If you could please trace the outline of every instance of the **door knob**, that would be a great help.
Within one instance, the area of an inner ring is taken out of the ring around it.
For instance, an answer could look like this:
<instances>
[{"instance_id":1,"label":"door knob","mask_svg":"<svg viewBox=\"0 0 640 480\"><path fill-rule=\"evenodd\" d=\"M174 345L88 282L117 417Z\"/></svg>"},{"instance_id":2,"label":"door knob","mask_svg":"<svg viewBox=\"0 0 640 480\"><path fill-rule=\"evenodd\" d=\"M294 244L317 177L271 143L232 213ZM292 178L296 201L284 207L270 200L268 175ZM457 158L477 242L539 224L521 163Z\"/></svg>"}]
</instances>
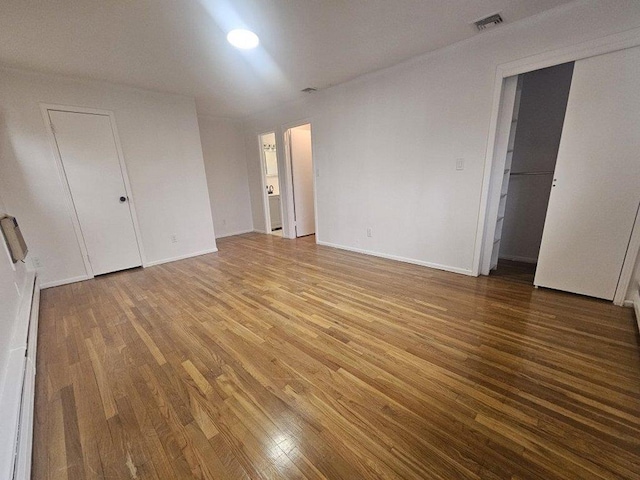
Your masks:
<instances>
[{"instance_id":1,"label":"door knob","mask_svg":"<svg viewBox=\"0 0 640 480\"><path fill-rule=\"evenodd\" d=\"M123 203L127 200L127 197L123 196L122 195L119 199L120 202Z\"/></svg>"}]
</instances>

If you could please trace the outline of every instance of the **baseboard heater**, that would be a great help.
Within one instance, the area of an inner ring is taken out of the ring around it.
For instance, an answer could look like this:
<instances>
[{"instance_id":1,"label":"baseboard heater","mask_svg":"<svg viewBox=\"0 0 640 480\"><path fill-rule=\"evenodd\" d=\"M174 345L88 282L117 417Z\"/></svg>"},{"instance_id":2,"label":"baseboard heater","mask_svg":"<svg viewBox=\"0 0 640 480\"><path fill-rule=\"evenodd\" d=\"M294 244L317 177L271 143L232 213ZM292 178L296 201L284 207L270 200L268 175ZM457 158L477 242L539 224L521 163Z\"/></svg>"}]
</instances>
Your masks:
<instances>
[{"instance_id":1,"label":"baseboard heater","mask_svg":"<svg viewBox=\"0 0 640 480\"><path fill-rule=\"evenodd\" d=\"M6 375L0 398L0 479L30 480L33 437L36 359L38 319L40 293L35 273L29 273L27 279L11 344Z\"/></svg>"},{"instance_id":2,"label":"baseboard heater","mask_svg":"<svg viewBox=\"0 0 640 480\"><path fill-rule=\"evenodd\" d=\"M635 285L634 289L634 293L632 295L632 301L635 313L637 325L640 332L640 280L638 280Z\"/></svg>"}]
</instances>

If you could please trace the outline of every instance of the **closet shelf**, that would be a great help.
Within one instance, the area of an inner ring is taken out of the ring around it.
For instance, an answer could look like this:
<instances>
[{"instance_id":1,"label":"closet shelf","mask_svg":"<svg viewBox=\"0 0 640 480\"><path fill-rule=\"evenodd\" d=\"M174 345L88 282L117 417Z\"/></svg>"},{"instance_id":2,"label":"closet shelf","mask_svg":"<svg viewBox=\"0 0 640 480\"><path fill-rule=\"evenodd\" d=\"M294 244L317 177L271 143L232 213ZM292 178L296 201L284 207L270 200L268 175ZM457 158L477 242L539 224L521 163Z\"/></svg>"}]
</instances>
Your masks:
<instances>
[{"instance_id":1,"label":"closet shelf","mask_svg":"<svg viewBox=\"0 0 640 480\"><path fill-rule=\"evenodd\" d=\"M539 171L537 172L513 172L512 171L511 176L528 176L547 175L552 175L555 173L552 171Z\"/></svg>"}]
</instances>

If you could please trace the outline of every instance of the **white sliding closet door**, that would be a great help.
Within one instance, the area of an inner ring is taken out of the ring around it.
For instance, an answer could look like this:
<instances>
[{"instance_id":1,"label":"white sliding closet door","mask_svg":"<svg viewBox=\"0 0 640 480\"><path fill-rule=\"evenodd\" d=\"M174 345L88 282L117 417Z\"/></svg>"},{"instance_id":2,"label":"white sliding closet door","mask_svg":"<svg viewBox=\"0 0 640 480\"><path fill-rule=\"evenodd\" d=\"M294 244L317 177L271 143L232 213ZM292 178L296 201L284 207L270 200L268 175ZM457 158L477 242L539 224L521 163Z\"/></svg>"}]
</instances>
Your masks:
<instances>
[{"instance_id":1,"label":"white sliding closet door","mask_svg":"<svg viewBox=\"0 0 640 480\"><path fill-rule=\"evenodd\" d=\"M68 184L93 273L97 275L138 266L142 264L117 149L109 115L103 115L49 110L49 115Z\"/></svg>"},{"instance_id":2,"label":"white sliding closet door","mask_svg":"<svg viewBox=\"0 0 640 480\"><path fill-rule=\"evenodd\" d=\"M547 214L534 284L540 286L611 300L614 296L626 253L640 199L640 46L575 62L572 82Z\"/></svg>"}]
</instances>

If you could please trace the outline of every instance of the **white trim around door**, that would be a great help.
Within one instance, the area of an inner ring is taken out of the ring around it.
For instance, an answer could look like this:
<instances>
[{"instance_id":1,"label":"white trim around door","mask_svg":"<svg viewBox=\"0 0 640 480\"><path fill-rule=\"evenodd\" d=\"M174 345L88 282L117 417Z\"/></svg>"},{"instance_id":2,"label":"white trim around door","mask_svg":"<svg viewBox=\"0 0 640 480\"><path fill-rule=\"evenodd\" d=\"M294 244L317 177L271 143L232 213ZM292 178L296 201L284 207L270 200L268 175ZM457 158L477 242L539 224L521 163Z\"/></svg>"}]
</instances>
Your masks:
<instances>
[{"instance_id":1,"label":"white trim around door","mask_svg":"<svg viewBox=\"0 0 640 480\"><path fill-rule=\"evenodd\" d=\"M269 234L272 230L271 224L270 211L267 188L266 177L266 158L263 146L263 136L268 135L273 133L277 144L277 136L274 131L268 131L257 134L260 162L262 201L265 220L265 233ZM276 145L276 156L278 150ZM280 180L280 175L278 170L278 175Z\"/></svg>"},{"instance_id":2,"label":"white trim around door","mask_svg":"<svg viewBox=\"0 0 640 480\"><path fill-rule=\"evenodd\" d=\"M317 184L318 170L316 156L316 152L313 129L313 122L311 118L308 118L285 124L281 126L285 147L286 190L287 220L289 238L296 238L294 197L293 186L293 167L292 163L289 131L294 128L306 125L310 125L311 137L311 147L313 174L313 200L315 216L314 220L316 244L318 242L319 236L317 190Z\"/></svg>"},{"instance_id":3,"label":"white trim around door","mask_svg":"<svg viewBox=\"0 0 640 480\"><path fill-rule=\"evenodd\" d=\"M49 117L49 111L54 111L100 115L108 116L110 120L121 171L125 187L125 192L128 197L133 226L143 267L149 266L142 243L140 229L136 213L134 196L132 192L122 148L113 111L83 107L41 103L40 107L46 130L54 156L61 184L62 184L68 211L73 225L74 231L83 260L86 274L84 277L74 277L71 282L89 279L94 277L94 273L88 258L88 254L77 213L75 209L71 192L65 173L61 157L58 149L54 132Z\"/></svg>"},{"instance_id":4,"label":"white trim around door","mask_svg":"<svg viewBox=\"0 0 640 480\"><path fill-rule=\"evenodd\" d=\"M498 126L504 82L506 78L541 69L633 47L640 46L640 28L630 30L560 49L535 55L504 64L498 66L496 71L492 109L485 160L481 198L477 225L472 272L474 276L488 273L483 267L483 258L491 254L492 241L487 240L488 227L490 223L488 216L488 205L496 199L489 199L490 191L492 196L500 193L500 188L496 190L494 184L502 181L502 176L496 178L497 169L492 169L499 131ZM640 222L636 222L629 247L631 255L627 254L614 299L614 304L621 305L629 285L630 275L626 275L633 266L636 256L632 248L640 246Z\"/></svg>"}]
</instances>

